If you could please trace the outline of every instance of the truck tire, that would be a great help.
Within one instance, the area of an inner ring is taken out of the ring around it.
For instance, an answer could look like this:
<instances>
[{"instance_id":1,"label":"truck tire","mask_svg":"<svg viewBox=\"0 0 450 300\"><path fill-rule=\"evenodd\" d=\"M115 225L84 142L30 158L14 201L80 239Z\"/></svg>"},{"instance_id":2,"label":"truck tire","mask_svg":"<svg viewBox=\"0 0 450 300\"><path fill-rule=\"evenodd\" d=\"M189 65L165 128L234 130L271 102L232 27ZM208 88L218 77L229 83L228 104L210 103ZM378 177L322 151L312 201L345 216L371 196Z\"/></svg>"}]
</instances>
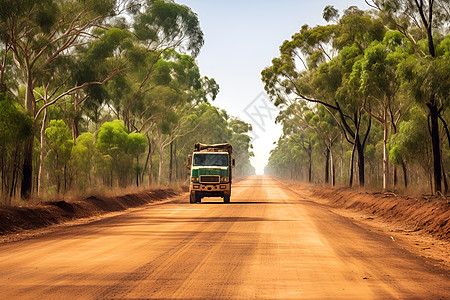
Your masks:
<instances>
[{"instance_id":1,"label":"truck tire","mask_svg":"<svg viewBox=\"0 0 450 300\"><path fill-rule=\"evenodd\" d=\"M224 200L224 203L230 203L230 195L224 195L224 199L223 197Z\"/></svg>"},{"instance_id":2,"label":"truck tire","mask_svg":"<svg viewBox=\"0 0 450 300\"><path fill-rule=\"evenodd\" d=\"M190 203L193 204L191 203L196 203L196 200L195 193L196 192L190 194Z\"/></svg>"},{"instance_id":3,"label":"truck tire","mask_svg":"<svg viewBox=\"0 0 450 300\"><path fill-rule=\"evenodd\" d=\"M201 198L200 193L196 192L195 195L195 200L197 203L201 203Z\"/></svg>"}]
</instances>

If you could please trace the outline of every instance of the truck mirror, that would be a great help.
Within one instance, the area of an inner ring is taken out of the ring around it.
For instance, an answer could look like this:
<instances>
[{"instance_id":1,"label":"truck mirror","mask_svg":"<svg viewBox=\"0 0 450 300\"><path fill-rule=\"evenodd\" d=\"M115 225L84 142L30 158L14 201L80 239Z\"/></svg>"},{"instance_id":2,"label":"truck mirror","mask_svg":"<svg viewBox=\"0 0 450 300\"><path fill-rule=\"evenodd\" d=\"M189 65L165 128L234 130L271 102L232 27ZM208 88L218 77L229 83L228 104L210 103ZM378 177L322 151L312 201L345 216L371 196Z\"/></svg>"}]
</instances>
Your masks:
<instances>
[{"instance_id":1,"label":"truck mirror","mask_svg":"<svg viewBox=\"0 0 450 300\"><path fill-rule=\"evenodd\" d=\"M232 167L235 167L235 160L236 159L232 158Z\"/></svg>"}]
</instances>

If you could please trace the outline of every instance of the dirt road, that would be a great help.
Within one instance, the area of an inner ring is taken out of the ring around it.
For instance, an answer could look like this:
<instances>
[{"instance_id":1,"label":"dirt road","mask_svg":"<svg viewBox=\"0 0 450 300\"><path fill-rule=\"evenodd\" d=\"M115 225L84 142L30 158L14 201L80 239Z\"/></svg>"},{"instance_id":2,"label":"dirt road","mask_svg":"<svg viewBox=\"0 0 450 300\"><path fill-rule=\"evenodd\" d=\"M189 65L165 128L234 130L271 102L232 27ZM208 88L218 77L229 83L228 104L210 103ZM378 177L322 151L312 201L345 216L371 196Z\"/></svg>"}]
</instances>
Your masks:
<instances>
[{"instance_id":1,"label":"dirt road","mask_svg":"<svg viewBox=\"0 0 450 300\"><path fill-rule=\"evenodd\" d=\"M269 177L252 176L234 185L231 204L222 204L219 198L207 198L200 204L190 204L187 197L179 197L167 203L150 206L89 224L65 228L41 237L0 246L0 298L52 299L193 298L209 299L214 298L317 299L442 299L450 297L450 275L405 250L389 236L372 231L332 212L325 207L310 201L305 197L282 186Z\"/></svg>"}]
</instances>

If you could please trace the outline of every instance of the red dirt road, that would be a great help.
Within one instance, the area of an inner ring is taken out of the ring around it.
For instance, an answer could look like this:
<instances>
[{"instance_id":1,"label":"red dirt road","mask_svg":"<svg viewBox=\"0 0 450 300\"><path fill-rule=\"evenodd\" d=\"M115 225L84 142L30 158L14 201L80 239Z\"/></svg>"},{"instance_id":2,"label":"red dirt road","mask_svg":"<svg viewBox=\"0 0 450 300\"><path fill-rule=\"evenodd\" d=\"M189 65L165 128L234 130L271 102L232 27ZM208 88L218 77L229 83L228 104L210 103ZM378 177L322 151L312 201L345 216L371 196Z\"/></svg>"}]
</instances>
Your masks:
<instances>
[{"instance_id":1,"label":"red dirt road","mask_svg":"<svg viewBox=\"0 0 450 300\"><path fill-rule=\"evenodd\" d=\"M327 207L316 203L280 185L270 177L253 176L234 184L231 204L222 204L219 198L204 199L202 204L189 204L188 196L178 197L170 202L149 206L88 224L65 228L37 238L0 245L0 298L52 299L195 298L208 299L212 298L317 299L440 299L450 298L450 276L446 271L433 266L423 259L405 250L389 236L372 231L330 211Z\"/></svg>"}]
</instances>

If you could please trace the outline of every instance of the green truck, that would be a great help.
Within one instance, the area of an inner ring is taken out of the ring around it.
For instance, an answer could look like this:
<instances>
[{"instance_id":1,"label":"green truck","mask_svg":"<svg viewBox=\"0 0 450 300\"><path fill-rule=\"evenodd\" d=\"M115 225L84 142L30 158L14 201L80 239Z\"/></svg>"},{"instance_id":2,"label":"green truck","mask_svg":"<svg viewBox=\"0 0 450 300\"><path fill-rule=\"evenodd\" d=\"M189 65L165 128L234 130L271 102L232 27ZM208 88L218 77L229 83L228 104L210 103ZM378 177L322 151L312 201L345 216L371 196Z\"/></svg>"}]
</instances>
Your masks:
<instances>
[{"instance_id":1,"label":"green truck","mask_svg":"<svg viewBox=\"0 0 450 300\"><path fill-rule=\"evenodd\" d=\"M190 203L199 203L203 197L222 197L225 203L229 203L231 195L232 169L235 163L232 154L232 145L228 143L222 144L213 144L211 145L199 143L195 144L193 153L189 156L188 163L190 170Z\"/></svg>"}]
</instances>

